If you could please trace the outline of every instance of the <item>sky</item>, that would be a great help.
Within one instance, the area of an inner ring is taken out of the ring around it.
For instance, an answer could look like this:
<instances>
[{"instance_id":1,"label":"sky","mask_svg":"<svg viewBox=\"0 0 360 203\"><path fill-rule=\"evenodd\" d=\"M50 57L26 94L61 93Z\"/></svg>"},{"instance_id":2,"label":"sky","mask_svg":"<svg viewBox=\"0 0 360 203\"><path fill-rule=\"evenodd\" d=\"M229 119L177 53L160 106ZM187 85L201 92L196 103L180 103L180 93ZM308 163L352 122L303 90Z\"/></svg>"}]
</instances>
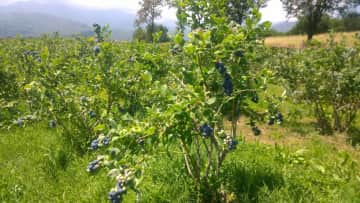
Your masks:
<instances>
[{"instance_id":1,"label":"sky","mask_svg":"<svg viewBox=\"0 0 360 203\"><path fill-rule=\"evenodd\" d=\"M117 8L126 9L131 12L136 12L139 7L138 0L0 0L0 5L5 5L21 1L36 2L44 2L44 3L57 1L58 2L76 6L100 9L106 9L113 8L111 9ZM280 0L270 0L265 8L261 10L263 14L263 21L279 22L287 20L285 12L282 7ZM175 20L176 18L175 13L175 9L169 9L167 8L163 10L162 15L164 19L171 20Z\"/></svg>"}]
</instances>

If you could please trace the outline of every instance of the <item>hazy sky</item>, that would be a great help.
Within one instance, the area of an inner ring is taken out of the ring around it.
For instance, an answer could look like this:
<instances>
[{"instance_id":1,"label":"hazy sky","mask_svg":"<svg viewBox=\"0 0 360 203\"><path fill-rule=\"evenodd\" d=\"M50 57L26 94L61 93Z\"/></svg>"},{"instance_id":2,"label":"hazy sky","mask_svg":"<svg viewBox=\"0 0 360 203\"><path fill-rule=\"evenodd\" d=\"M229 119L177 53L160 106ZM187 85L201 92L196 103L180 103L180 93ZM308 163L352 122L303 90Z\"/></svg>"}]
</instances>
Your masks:
<instances>
[{"instance_id":1,"label":"hazy sky","mask_svg":"<svg viewBox=\"0 0 360 203\"><path fill-rule=\"evenodd\" d=\"M21 1L38 2L61 2L72 5L78 5L76 6L95 8L101 9L116 8L123 8L127 9L132 12L136 12L139 5L137 0L0 0L0 5L4 5L12 3ZM262 10L263 16L263 20L268 20L273 22L286 21L285 13L282 7L280 0L270 0L267 7ZM175 19L175 13L174 9L164 9L163 17L167 19Z\"/></svg>"}]
</instances>

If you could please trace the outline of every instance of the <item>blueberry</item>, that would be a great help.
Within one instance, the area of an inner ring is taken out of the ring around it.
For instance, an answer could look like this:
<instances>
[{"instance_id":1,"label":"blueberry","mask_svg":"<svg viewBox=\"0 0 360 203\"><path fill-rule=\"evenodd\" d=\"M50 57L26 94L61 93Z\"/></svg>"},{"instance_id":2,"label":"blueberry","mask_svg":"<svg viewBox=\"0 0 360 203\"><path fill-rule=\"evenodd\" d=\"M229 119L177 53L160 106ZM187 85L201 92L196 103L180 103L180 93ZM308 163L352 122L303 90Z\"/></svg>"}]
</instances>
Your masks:
<instances>
[{"instance_id":1,"label":"blueberry","mask_svg":"<svg viewBox=\"0 0 360 203\"><path fill-rule=\"evenodd\" d=\"M49 127L51 128L55 128L56 126L56 121L54 120L50 120L49 123Z\"/></svg>"},{"instance_id":2,"label":"blueberry","mask_svg":"<svg viewBox=\"0 0 360 203\"><path fill-rule=\"evenodd\" d=\"M99 162L98 160L95 160L91 162L88 164L87 170L88 172L92 172L99 168L100 167Z\"/></svg>"},{"instance_id":3,"label":"blueberry","mask_svg":"<svg viewBox=\"0 0 360 203\"><path fill-rule=\"evenodd\" d=\"M259 97L255 92L252 96L251 101L255 102L253 103L258 103L259 101Z\"/></svg>"},{"instance_id":4,"label":"blueberry","mask_svg":"<svg viewBox=\"0 0 360 203\"><path fill-rule=\"evenodd\" d=\"M99 143L98 139L96 139L91 142L91 147L89 147L93 150L96 150L98 147Z\"/></svg>"},{"instance_id":5,"label":"blueberry","mask_svg":"<svg viewBox=\"0 0 360 203\"><path fill-rule=\"evenodd\" d=\"M92 118L96 117L96 113L94 111L90 111L89 114L90 117Z\"/></svg>"},{"instance_id":6,"label":"blueberry","mask_svg":"<svg viewBox=\"0 0 360 203\"><path fill-rule=\"evenodd\" d=\"M274 125L275 123L275 119L272 117L271 117L268 122L268 125Z\"/></svg>"},{"instance_id":7,"label":"blueberry","mask_svg":"<svg viewBox=\"0 0 360 203\"><path fill-rule=\"evenodd\" d=\"M109 199L111 202L112 203L118 203L122 202L121 193L120 193L117 191L111 191L109 194Z\"/></svg>"},{"instance_id":8,"label":"blueberry","mask_svg":"<svg viewBox=\"0 0 360 203\"><path fill-rule=\"evenodd\" d=\"M279 111L276 115L276 119L280 124L283 123L284 119L283 116Z\"/></svg>"},{"instance_id":9,"label":"blueberry","mask_svg":"<svg viewBox=\"0 0 360 203\"><path fill-rule=\"evenodd\" d=\"M111 156L113 156L113 157L117 155L119 152L117 149L113 148L109 150Z\"/></svg>"},{"instance_id":10,"label":"blueberry","mask_svg":"<svg viewBox=\"0 0 360 203\"><path fill-rule=\"evenodd\" d=\"M143 138L139 138L141 139L138 139L138 144L142 146L146 143L145 142Z\"/></svg>"},{"instance_id":11,"label":"blueberry","mask_svg":"<svg viewBox=\"0 0 360 203\"><path fill-rule=\"evenodd\" d=\"M177 45L175 45L170 51L172 55L175 55L181 52L181 48Z\"/></svg>"},{"instance_id":12,"label":"blueberry","mask_svg":"<svg viewBox=\"0 0 360 203\"><path fill-rule=\"evenodd\" d=\"M222 74L225 74L226 73L226 69L224 64L220 62L216 62L215 64L215 68Z\"/></svg>"},{"instance_id":13,"label":"blueberry","mask_svg":"<svg viewBox=\"0 0 360 203\"><path fill-rule=\"evenodd\" d=\"M110 144L111 138L107 137L105 137L102 141L102 142L104 146L108 146Z\"/></svg>"},{"instance_id":14,"label":"blueberry","mask_svg":"<svg viewBox=\"0 0 360 203\"><path fill-rule=\"evenodd\" d=\"M261 135L261 131L257 126L253 126L252 129L253 132L255 136L257 136Z\"/></svg>"},{"instance_id":15,"label":"blueberry","mask_svg":"<svg viewBox=\"0 0 360 203\"><path fill-rule=\"evenodd\" d=\"M244 52L242 50L238 50L234 52L234 55L237 57L243 57L244 56Z\"/></svg>"},{"instance_id":16,"label":"blueberry","mask_svg":"<svg viewBox=\"0 0 360 203\"><path fill-rule=\"evenodd\" d=\"M230 96L232 94L233 90L233 84L231 80L231 78L229 74L225 74L225 79L223 83L223 85L224 91L227 96Z\"/></svg>"},{"instance_id":17,"label":"blueberry","mask_svg":"<svg viewBox=\"0 0 360 203\"><path fill-rule=\"evenodd\" d=\"M100 52L100 47L99 46L95 46L93 49L95 56L97 56Z\"/></svg>"},{"instance_id":18,"label":"blueberry","mask_svg":"<svg viewBox=\"0 0 360 203\"><path fill-rule=\"evenodd\" d=\"M126 190L124 186L123 182L119 181L118 183L117 181L116 187L116 191L121 194L127 193L126 192Z\"/></svg>"},{"instance_id":19,"label":"blueberry","mask_svg":"<svg viewBox=\"0 0 360 203\"><path fill-rule=\"evenodd\" d=\"M235 150L238 144L238 141L233 139L229 139L231 140L228 140L226 144L227 144L228 151L229 150Z\"/></svg>"},{"instance_id":20,"label":"blueberry","mask_svg":"<svg viewBox=\"0 0 360 203\"><path fill-rule=\"evenodd\" d=\"M213 135L213 128L211 127L207 124L203 124L199 129L201 134L204 138L207 138Z\"/></svg>"},{"instance_id":21,"label":"blueberry","mask_svg":"<svg viewBox=\"0 0 360 203\"><path fill-rule=\"evenodd\" d=\"M230 74L226 73L225 72L224 79L225 80L231 80L231 78Z\"/></svg>"}]
</instances>

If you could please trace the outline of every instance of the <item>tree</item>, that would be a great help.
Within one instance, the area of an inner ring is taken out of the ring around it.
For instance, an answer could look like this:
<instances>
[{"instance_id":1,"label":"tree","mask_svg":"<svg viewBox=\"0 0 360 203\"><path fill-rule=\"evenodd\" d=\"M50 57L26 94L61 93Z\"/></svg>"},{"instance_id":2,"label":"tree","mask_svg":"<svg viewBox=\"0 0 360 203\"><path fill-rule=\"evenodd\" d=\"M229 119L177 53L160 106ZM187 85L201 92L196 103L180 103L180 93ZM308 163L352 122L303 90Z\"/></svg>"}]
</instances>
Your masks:
<instances>
[{"instance_id":1,"label":"tree","mask_svg":"<svg viewBox=\"0 0 360 203\"><path fill-rule=\"evenodd\" d=\"M151 36L155 31L155 20L160 17L161 17L161 7L164 6L165 2L164 0L143 0L139 3L141 7L140 9L137 13L137 18L135 22L136 25L139 26L143 24L146 24L148 27L149 25Z\"/></svg>"},{"instance_id":2,"label":"tree","mask_svg":"<svg viewBox=\"0 0 360 203\"><path fill-rule=\"evenodd\" d=\"M250 13L252 8L260 8L264 6L268 0L227 0L226 2L225 0L226 6L226 12L230 19L238 23L238 24L242 24L245 19L247 18Z\"/></svg>"},{"instance_id":3,"label":"tree","mask_svg":"<svg viewBox=\"0 0 360 203\"><path fill-rule=\"evenodd\" d=\"M170 39L168 35L168 30L165 26L156 24L154 25L147 25L144 30L142 27L138 27L134 32L133 35L133 39L136 40L150 42L154 41L153 40L153 34L159 32L161 32L161 34L158 40L160 40L157 42L168 42Z\"/></svg>"},{"instance_id":4,"label":"tree","mask_svg":"<svg viewBox=\"0 0 360 203\"><path fill-rule=\"evenodd\" d=\"M146 41L146 33L143 28L139 27L134 31L132 38L133 36L133 40Z\"/></svg>"},{"instance_id":5,"label":"tree","mask_svg":"<svg viewBox=\"0 0 360 203\"><path fill-rule=\"evenodd\" d=\"M343 17L343 19L344 29L347 31L353 31L360 30L360 14L355 12L348 12L350 13L346 13Z\"/></svg>"},{"instance_id":6,"label":"tree","mask_svg":"<svg viewBox=\"0 0 360 203\"><path fill-rule=\"evenodd\" d=\"M287 13L288 17L293 17L304 20L304 32L307 34L308 40L311 40L317 29L322 18L325 14L332 15L332 14L341 13L347 9L354 6L359 4L360 2L359 0L281 0L285 9Z\"/></svg>"},{"instance_id":7,"label":"tree","mask_svg":"<svg viewBox=\"0 0 360 203\"><path fill-rule=\"evenodd\" d=\"M178 29L182 31L185 29L185 25L189 25L192 30L199 28L205 29L209 25L213 23L220 18L225 18L229 21L234 21L238 23L238 24L242 24L245 19L252 15L252 10L262 8L268 0L210 0L206 1L178 0L168 0L167 3L171 6L177 8Z\"/></svg>"},{"instance_id":8,"label":"tree","mask_svg":"<svg viewBox=\"0 0 360 203\"><path fill-rule=\"evenodd\" d=\"M330 15L324 14L326 15L323 15L315 29L313 31L314 34L325 33L332 29L337 31L339 27L340 26L335 25L333 26L331 25L335 23L335 19L332 19ZM307 19L304 17L300 18L299 18L296 24L289 32L289 34L302 34L306 33L305 30L307 29L308 23Z\"/></svg>"}]
</instances>

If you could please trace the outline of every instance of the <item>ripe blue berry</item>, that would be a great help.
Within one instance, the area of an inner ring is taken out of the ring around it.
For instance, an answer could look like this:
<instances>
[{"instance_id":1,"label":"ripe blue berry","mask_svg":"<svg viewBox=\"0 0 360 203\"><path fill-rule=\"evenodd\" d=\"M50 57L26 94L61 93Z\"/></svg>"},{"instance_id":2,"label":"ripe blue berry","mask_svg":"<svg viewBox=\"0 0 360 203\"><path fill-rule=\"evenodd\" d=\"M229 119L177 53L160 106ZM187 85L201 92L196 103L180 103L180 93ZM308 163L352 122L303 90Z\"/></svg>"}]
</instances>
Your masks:
<instances>
[{"instance_id":1,"label":"ripe blue berry","mask_svg":"<svg viewBox=\"0 0 360 203\"><path fill-rule=\"evenodd\" d=\"M138 144L142 146L146 143L145 142L143 138L139 138L141 139L138 139Z\"/></svg>"},{"instance_id":2,"label":"ripe blue berry","mask_svg":"<svg viewBox=\"0 0 360 203\"><path fill-rule=\"evenodd\" d=\"M117 181L116 187L116 191L122 195L122 194L126 193L126 188L125 190L124 183L120 181L118 183Z\"/></svg>"},{"instance_id":3,"label":"ripe blue berry","mask_svg":"<svg viewBox=\"0 0 360 203\"><path fill-rule=\"evenodd\" d=\"M276 115L276 119L280 124L283 123L284 119L283 116L279 111Z\"/></svg>"},{"instance_id":4,"label":"ripe blue berry","mask_svg":"<svg viewBox=\"0 0 360 203\"><path fill-rule=\"evenodd\" d=\"M229 140L228 140L226 144L227 144L228 151L229 150L232 151L230 150L235 150L238 144L238 141L233 139Z\"/></svg>"},{"instance_id":5,"label":"ripe blue berry","mask_svg":"<svg viewBox=\"0 0 360 203\"><path fill-rule=\"evenodd\" d=\"M97 56L100 52L100 47L99 46L95 46L93 49L95 56Z\"/></svg>"},{"instance_id":6,"label":"ripe blue berry","mask_svg":"<svg viewBox=\"0 0 360 203\"><path fill-rule=\"evenodd\" d=\"M121 193L120 193L117 191L111 191L109 194L109 199L111 203L121 203L122 201Z\"/></svg>"},{"instance_id":7,"label":"ripe blue berry","mask_svg":"<svg viewBox=\"0 0 360 203\"><path fill-rule=\"evenodd\" d=\"M242 50L238 50L234 52L234 55L237 57L243 57L244 56L244 52Z\"/></svg>"},{"instance_id":8,"label":"ripe blue berry","mask_svg":"<svg viewBox=\"0 0 360 203\"><path fill-rule=\"evenodd\" d=\"M259 97L255 92L252 96L251 100L255 103L258 103L259 101Z\"/></svg>"},{"instance_id":9,"label":"ripe blue berry","mask_svg":"<svg viewBox=\"0 0 360 203\"><path fill-rule=\"evenodd\" d=\"M102 141L102 142L104 146L108 146L110 144L111 138L107 137L105 137Z\"/></svg>"},{"instance_id":10,"label":"ripe blue berry","mask_svg":"<svg viewBox=\"0 0 360 203\"><path fill-rule=\"evenodd\" d=\"M96 117L96 113L94 111L90 111L89 114L90 117L92 118Z\"/></svg>"},{"instance_id":11,"label":"ripe blue berry","mask_svg":"<svg viewBox=\"0 0 360 203\"><path fill-rule=\"evenodd\" d=\"M268 125L274 125L275 123L275 119L272 117L271 116L268 122Z\"/></svg>"},{"instance_id":12,"label":"ripe blue berry","mask_svg":"<svg viewBox=\"0 0 360 203\"><path fill-rule=\"evenodd\" d=\"M216 62L215 64L215 68L220 72L218 73L225 74L226 73L226 69L224 64L220 62Z\"/></svg>"},{"instance_id":13,"label":"ripe blue berry","mask_svg":"<svg viewBox=\"0 0 360 203\"><path fill-rule=\"evenodd\" d=\"M225 79L223 83L223 85L224 91L227 96L230 96L232 94L233 90L233 84L231 80L231 78L229 74L225 74Z\"/></svg>"},{"instance_id":14,"label":"ripe blue berry","mask_svg":"<svg viewBox=\"0 0 360 203\"><path fill-rule=\"evenodd\" d=\"M97 160L95 160L91 162L88 164L87 170L88 172L92 172L96 170L100 167L99 161Z\"/></svg>"},{"instance_id":15,"label":"ripe blue berry","mask_svg":"<svg viewBox=\"0 0 360 203\"><path fill-rule=\"evenodd\" d=\"M99 143L98 139L96 139L91 142L91 147L89 147L93 150L96 150L98 147Z\"/></svg>"},{"instance_id":16,"label":"ripe blue berry","mask_svg":"<svg viewBox=\"0 0 360 203\"><path fill-rule=\"evenodd\" d=\"M200 126L199 130L200 130L201 135L205 138L211 137L213 134L213 128L211 127L207 124L202 124L204 125Z\"/></svg>"},{"instance_id":17,"label":"ripe blue berry","mask_svg":"<svg viewBox=\"0 0 360 203\"><path fill-rule=\"evenodd\" d=\"M253 126L252 129L253 132L255 136L257 136L261 135L261 131L257 126Z\"/></svg>"}]
</instances>

